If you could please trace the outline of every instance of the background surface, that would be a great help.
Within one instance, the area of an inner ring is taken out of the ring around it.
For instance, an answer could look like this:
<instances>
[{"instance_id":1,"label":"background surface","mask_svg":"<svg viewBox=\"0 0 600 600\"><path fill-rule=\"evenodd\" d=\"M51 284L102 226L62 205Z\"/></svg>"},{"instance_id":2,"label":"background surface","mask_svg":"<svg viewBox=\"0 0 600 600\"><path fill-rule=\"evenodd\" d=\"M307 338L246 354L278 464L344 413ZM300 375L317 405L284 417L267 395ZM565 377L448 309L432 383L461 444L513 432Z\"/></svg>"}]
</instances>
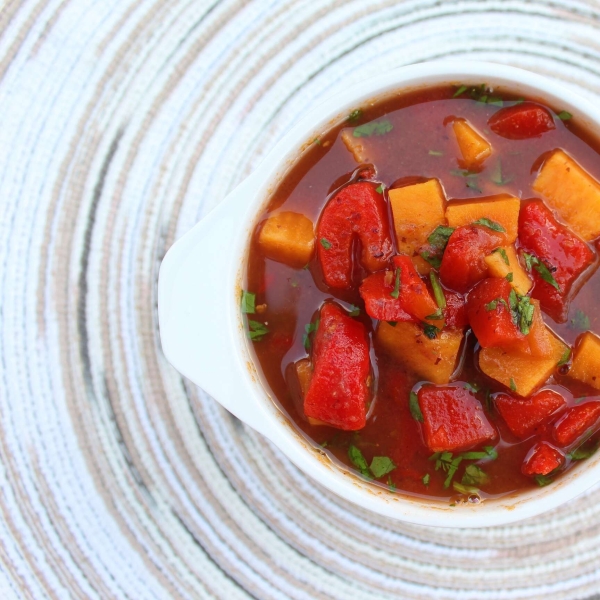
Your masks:
<instances>
[{"instance_id":1,"label":"background surface","mask_svg":"<svg viewBox=\"0 0 600 600\"><path fill-rule=\"evenodd\" d=\"M360 511L316 486L261 437L242 425L167 365L160 351L156 314L156 281L159 262L170 245L226 196L307 107L361 79L401 65L437 58L484 59L515 65L556 77L597 102L600 94L600 5L595 2L503 2L223 0L5 0L0 18L0 598L251 598L561 599L592 598L600 589L600 488L553 513L515 526L474 531L399 525Z\"/></svg>"}]
</instances>

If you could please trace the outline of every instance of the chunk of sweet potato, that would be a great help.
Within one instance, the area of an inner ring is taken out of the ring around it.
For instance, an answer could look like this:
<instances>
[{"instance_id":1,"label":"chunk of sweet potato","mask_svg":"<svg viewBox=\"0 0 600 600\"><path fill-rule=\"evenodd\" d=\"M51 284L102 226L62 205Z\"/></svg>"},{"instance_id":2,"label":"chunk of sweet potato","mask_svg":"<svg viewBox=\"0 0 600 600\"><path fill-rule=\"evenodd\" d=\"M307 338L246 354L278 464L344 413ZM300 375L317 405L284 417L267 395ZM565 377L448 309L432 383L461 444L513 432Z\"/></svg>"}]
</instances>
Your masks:
<instances>
[{"instance_id":1,"label":"chunk of sweet potato","mask_svg":"<svg viewBox=\"0 0 600 600\"><path fill-rule=\"evenodd\" d=\"M410 322L399 322L394 326L382 320L377 328L376 337L377 342L390 354L407 368L424 379L437 384L444 384L449 382L455 370L458 356L463 338L463 332L459 330L445 329L437 333L436 339L429 339L425 334L421 326Z\"/></svg>"},{"instance_id":2,"label":"chunk of sweet potato","mask_svg":"<svg viewBox=\"0 0 600 600\"><path fill-rule=\"evenodd\" d=\"M544 322L539 300L531 299L531 303L534 307L533 318L529 333L526 337L530 347L530 352L533 357L544 358L549 358L553 353L552 335Z\"/></svg>"},{"instance_id":3,"label":"chunk of sweet potato","mask_svg":"<svg viewBox=\"0 0 600 600\"><path fill-rule=\"evenodd\" d=\"M498 232L503 244L510 245L516 241L518 233L518 221L520 206L520 199L505 193L475 200L451 202L447 207L446 216L449 226L456 228L469 225L481 219L487 219L501 226L505 232Z\"/></svg>"},{"instance_id":4,"label":"chunk of sweet potato","mask_svg":"<svg viewBox=\"0 0 600 600\"><path fill-rule=\"evenodd\" d=\"M342 141L357 163L361 164L370 162L370 157L364 144L363 140L364 138L355 137L353 134L353 129L348 128L342 130L341 137Z\"/></svg>"},{"instance_id":5,"label":"chunk of sweet potato","mask_svg":"<svg viewBox=\"0 0 600 600\"><path fill-rule=\"evenodd\" d=\"M569 371L569 376L600 390L600 337L588 331L581 335L575 349L571 368Z\"/></svg>"},{"instance_id":6,"label":"chunk of sweet potato","mask_svg":"<svg viewBox=\"0 0 600 600\"><path fill-rule=\"evenodd\" d=\"M561 219L578 235L586 241L594 239L600 235L600 183L588 173L572 158L560 149L553 152L545 161L533 185L533 189L543 196L549 206L556 211Z\"/></svg>"},{"instance_id":7,"label":"chunk of sweet potato","mask_svg":"<svg viewBox=\"0 0 600 600\"><path fill-rule=\"evenodd\" d=\"M388 194L393 216L398 252L411 256L422 246L426 243L428 237L437 226L445 224L445 197L442 187L437 179L431 179L424 182L416 183L397 188L390 189Z\"/></svg>"},{"instance_id":8,"label":"chunk of sweet potato","mask_svg":"<svg viewBox=\"0 0 600 600\"><path fill-rule=\"evenodd\" d=\"M513 245L502 247L485 257L485 261L488 267L488 273L490 277L506 278L509 273L512 273L512 279L510 283L517 293L521 295L526 295L532 287L532 282L524 269L520 264Z\"/></svg>"},{"instance_id":9,"label":"chunk of sweet potato","mask_svg":"<svg viewBox=\"0 0 600 600\"><path fill-rule=\"evenodd\" d=\"M534 357L529 354L513 351L507 351L501 348L484 348L479 353L479 367L485 374L513 390L513 392L523 397L528 396L546 382L560 361L568 347L548 328L552 350L550 357Z\"/></svg>"},{"instance_id":10,"label":"chunk of sweet potato","mask_svg":"<svg viewBox=\"0 0 600 600\"><path fill-rule=\"evenodd\" d=\"M459 161L459 165L469 170L479 168L484 161L491 155L492 148L488 141L478 132L465 119L455 119L452 123L453 130L463 159Z\"/></svg>"},{"instance_id":11,"label":"chunk of sweet potato","mask_svg":"<svg viewBox=\"0 0 600 600\"><path fill-rule=\"evenodd\" d=\"M302 267L308 263L314 250L314 234L313 223L306 216L299 213L285 211L274 214L268 217L261 228L259 235L259 244L266 257L271 259L298 268Z\"/></svg>"}]
</instances>

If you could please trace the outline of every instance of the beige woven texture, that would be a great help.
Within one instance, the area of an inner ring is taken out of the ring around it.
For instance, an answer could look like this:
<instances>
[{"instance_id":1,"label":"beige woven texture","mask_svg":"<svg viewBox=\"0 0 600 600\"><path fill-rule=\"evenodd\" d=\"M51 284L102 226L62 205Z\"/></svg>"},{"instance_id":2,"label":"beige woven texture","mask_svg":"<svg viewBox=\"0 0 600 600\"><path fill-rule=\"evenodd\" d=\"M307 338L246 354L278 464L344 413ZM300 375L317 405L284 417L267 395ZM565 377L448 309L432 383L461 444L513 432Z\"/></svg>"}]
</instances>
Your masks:
<instances>
[{"instance_id":1,"label":"beige woven texture","mask_svg":"<svg viewBox=\"0 0 600 600\"><path fill-rule=\"evenodd\" d=\"M560 510L517 526L467 532L396 524L364 512L319 488L260 436L242 425L172 369L161 355L156 313L157 268L168 246L225 197L307 108L362 78L402 65L436 58L486 59L523 67L558 78L597 102L600 94L600 4L593 2L500 2L223 0L8 0L0 11L0 259L1 368L0 391L0 598L269 598L544 599L591 599L600 589L600 489L593 490Z\"/></svg>"}]
</instances>

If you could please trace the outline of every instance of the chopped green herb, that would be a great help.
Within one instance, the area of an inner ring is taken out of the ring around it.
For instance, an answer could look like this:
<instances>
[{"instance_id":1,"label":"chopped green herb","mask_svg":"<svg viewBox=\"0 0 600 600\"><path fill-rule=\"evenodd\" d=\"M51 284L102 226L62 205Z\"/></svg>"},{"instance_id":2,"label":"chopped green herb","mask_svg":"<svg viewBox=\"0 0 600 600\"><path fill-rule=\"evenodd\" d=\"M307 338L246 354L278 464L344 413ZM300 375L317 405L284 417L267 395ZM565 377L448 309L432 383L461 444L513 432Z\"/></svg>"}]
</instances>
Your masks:
<instances>
[{"instance_id":1,"label":"chopped green herb","mask_svg":"<svg viewBox=\"0 0 600 600\"><path fill-rule=\"evenodd\" d=\"M468 460L475 460L490 459L494 460L498 457L497 452L494 448L490 446L486 446L483 451L477 451L463 452L461 455L463 459Z\"/></svg>"},{"instance_id":2,"label":"chopped green herb","mask_svg":"<svg viewBox=\"0 0 600 600\"><path fill-rule=\"evenodd\" d=\"M467 86L463 85L461 85L455 92L452 97L453 98L455 98L459 96L464 93L467 89Z\"/></svg>"},{"instance_id":3,"label":"chopped green herb","mask_svg":"<svg viewBox=\"0 0 600 600\"><path fill-rule=\"evenodd\" d=\"M487 103L495 106L502 107L503 105L503 101L501 98L495 97L489 97L487 101Z\"/></svg>"},{"instance_id":4,"label":"chopped green herb","mask_svg":"<svg viewBox=\"0 0 600 600\"><path fill-rule=\"evenodd\" d=\"M361 451L354 445L350 445L348 449L348 454L349 458L352 463L361 473L365 477L372 480L372 476L368 466L368 464Z\"/></svg>"},{"instance_id":5,"label":"chopped green herb","mask_svg":"<svg viewBox=\"0 0 600 600\"><path fill-rule=\"evenodd\" d=\"M486 95L482 95L477 101L481 103L486 103L488 96Z\"/></svg>"},{"instance_id":6,"label":"chopped green herb","mask_svg":"<svg viewBox=\"0 0 600 600\"><path fill-rule=\"evenodd\" d=\"M540 261L534 266L535 270L539 273L543 280L551 285L560 292L560 287L552 275L551 271L548 268L543 262Z\"/></svg>"},{"instance_id":7,"label":"chopped green herb","mask_svg":"<svg viewBox=\"0 0 600 600\"><path fill-rule=\"evenodd\" d=\"M428 151L429 155L434 156L443 156L444 153L442 151L430 150Z\"/></svg>"},{"instance_id":8,"label":"chopped green herb","mask_svg":"<svg viewBox=\"0 0 600 600\"><path fill-rule=\"evenodd\" d=\"M433 461L433 460L437 461L440 458L441 452L437 452L433 454L428 458L428 460Z\"/></svg>"},{"instance_id":9,"label":"chopped green herb","mask_svg":"<svg viewBox=\"0 0 600 600\"><path fill-rule=\"evenodd\" d=\"M448 243L450 237L454 231L454 228L445 226L438 226L427 238L430 245L434 247L435 249L443 251L446 247Z\"/></svg>"},{"instance_id":10,"label":"chopped green herb","mask_svg":"<svg viewBox=\"0 0 600 600\"><path fill-rule=\"evenodd\" d=\"M384 190L384 186L385 185L381 184L376 188L376 192L380 194L382 194Z\"/></svg>"},{"instance_id":11,"label":"chopped green herb","mask_svg":"<svg viewBox=\"0 0 600 600\"><path fill-rule=\"evenodd\" d=\"M517 302L516 312L514 316L515 321L523 335L528 335L533 321L535 306L531 303L531 299L527 296L519 296Z\"/></svg>"},{"instance_id":12,"label":"chopped green herb","mask_svg":"<svg viewBox=\"0 0 600 600\"><path fill-rule=\"evenodd\" d=\"M431 253L427 251L420 252L420 256L435 268L439 269L441 265L441 258L436 254Z\"/></svg>"},{"instance_id":13,"label":"chopped green herb","mask_svg":"<svg viewBox=\"0 0 600 600\"><path fill-rule=\"evenodd\" d=\"M426 320L430 320L434 321L438 320L442 320L444 316L442 311L439 307L434 314L432 314L425 317Z\"/></svg>"},{"instance_id":14,"label":"chopped green herb","mask_svg":"<svg viewBox=\"0 0 600 600\"><path fill-rule=\"evenodd\" d=\"M572 118L572 114L565 110L564 110L557 114L557 117L562 120L568 120Z\"/></svg>"},{"instance_id":15,"label":"chopped green herb","mask_svg":"<svg viewBox=\"0 0 600 600\"><path fill-rule=\"evenodd\" d=\"M489 477L481 468L476 465L471 464L467 466L464 474L461 481L462 485L470 485L483 486L489 482Z\"/></svg>"},{"instance_id":16,"label":"chopped green herb","mask_svg":"<svg viewBox=\"0 0 600 600\"><path fill-rule=\"evenodd\" d=\"M401 283L400 279L401 275L401 267L400 269L399 267L395 269L395 279L394 288L390 295L392 298L397 299L399 296Z\"/></svg>"},{"instance_id":17,"label":"chopped green herb","mask_svg":"<svg viewBox=\"0 0 600 600\"><path fill-rule=\"evenodd\" d=\"M318 328L319 324L319 318L316 322L305 325L305 332L303 335L303 344L305 348L306 352L309 352L311 344L310 339L310 334L315 332Z\"/></svg>"},{"instance_id":18,"label":"chopped green herb","mask_svg":"<svg viewBox=\"0 0 600 600\"><path fill-rule=\"evenodd\" d=\"M485 446L484 449L487 454L490 458L490 459L494 460L498 458L498 454L495 448L491 446Z\"/></svg>"},{"instance_id":19,"label":"chopped green herb","mask_svg":"<svg viewBox=\"0 0 600 600\"><path fill-rule=\"evenodd\" d=\"M561 358L557 364L557 366L562 366L566 364L569 360L571 355L571 350L570 348L566 348Z\"/></svg>"},{"instance_id":20,"label":"chopped green herb","mask_svg":"<svg viewBox=\"0 0 600 600\"><path fill-rule=\"evenodd\" d=\"M477 383L474 382L472 383L469 382L465 384L465 388L469 391L473 393L477 393L479 391L480 387Z\"/></svg>"},{"instance_id":21,"label":"chopped green herb","mask_svg":"<svg viewBox=\"0 0 600 600\"><path fill-rule=\"evenodd\" d=\"M486 388L485 395L485 405L488 412L492 412L493 408L492 402L491 391L489 388Z\"/></svg>"},{"instance_id":22,"label":"chopped green herb","mask_svg":"<svg viewBox=\"0 0 600 600\"><path fill-rule=\"evenodd\" d=\"M241 302L241 312L245 314L255 314L255 294L242 289Z\"/></svg>"},{"instance_id":23,"label":"chopped green herb","mask_svg":"<svg viewBox=\"0 0 600 600\"><path fill-rule=\"evenodd\" d=\"M490 302L485 305L485 310L489 312L496 309L498 304L498 300L497 299Z\"/></svg>"},{"instance_id":24,"label":"chopped green herb","mask_svg":"<svg viewBox=\"0 0 600 600\"><path fill-rule=\"evenodd\" d=\"M451 460L449 467L447 471L447 476L444 482L444 488L448 488L459 466L463 459L461 455Z\"/></svg>"},{"instance_id":25,"label":"chopped green herb","mask_svg":"<svg viewBox=\"0 0 600 600\"><path fill-rule=\"evenodd\" d=\"M536 475L534 479L538 485L538 486L543 487L548 485L553 482L553 479L547 476L543 475Z\"/></svg>"},{"instance_id":26,"label":"chopped green herb","mask_svg":"<svg viewBox=\"0 0 600 600\"><path fill-rule=\"evenodd\" d=\"M518 98L520 99L515 100L513 105L517 105L521 104L525 101L524 98Z\"/></svg>"},{"instance_id":27,"label":"chopped green herb","mask_svg":"<svg viewBox=\"0 0 600 600\"><path fill-rule=\"evenodd\" d=\"M537 264L538 260L536 257L528 253L523 252L522 255L525 261L526 270L530 273L534 264Z\"/></svg>"},{"instance_id":28,"label":"chopped green herb","mask_svg":"<svg viewBox=\"0 0 600 600\"><path fill-rule=\"evenodd\" d=\"M322 246L325 250L329 250L332 246L332 244L326 239L321 237L320 242Z\"/></svg>"},{"instance_id":29,"label":"chopped green herb","mask_svg":"<svg viewBox=\"0 0 600 600\"><path fill-rule=\"evenodd\" d=\"M322 448L326 448L328 445L328 441L325 441L320 444L320 445Z\"/></svg>"},{"instance_id":30,"label":"chopped green herb","mask_svg":"<svg viewBox=\"0 0 600 600\"><path fill-rule=\"evenodd\" d=\"M446 308L447 304L443 289L439 281L437 274L433 270L430 273L430 279L436 302L439 308L438 312L441 315L437 318L442 318L441 310Z\"/></svg>"},{"instance_id":31,"label":"chopped green herb","mask_svg":"<svg viewBox=\"0 0 600 600\"><path fill-rule=\"evenodd\" d=\"M432 325L428 324L423 324L423 329L426 336L428 338L432 340L436 338L438 333L440 329Z\"/></svg>"},{"instance_id":32,"label":"chopped green herb","mask_svg":"<svg viewBox=\"0 0 600 600\"><path fill-rule=\"evenodd\" d=\"M478 193L481 193L482 191L477 182L477 180L473 179L471 180L467 180L466 185L467 188L472 189Z\"/></svg>"},{"instance_id":33,"label":"chopped green herb","mask_svg":"<svg viewBox=\"0 0 600 600\"><path fill-rule=\"evenodd\" d=\"M477 178L479 173L471 172L469 170L461 169L452 169L451 171L450 169L450 174L457 176L469 178Z\"/></svg>"},{"instance_id":34,"label":"chopped green herb","mask_svg":"<svg viewBox=\"0 0 600 600\"><path fill-rule=\"evenodd\" d=\"M517 391L517 387L515 382L513 378L510 378L510 387L511 391L515 392Z\"/></svg>"},{"instance_id":35,"label":"chopped green herb","mask_svg":"<svg viewBox=\"0 0 600 600\"><path fill-rule=\"evenodd\" d=\"M305 266L304 264L303 270L308 270L310 265L308 262Z\"/></svg>"},{"instance_id":36,"label":"chopped green herb","mask_svg":"<svg viewBox=\"0 0 600 600\"><path fill-rule=\"evenodd\" d=\"M517 295L514 289L511 289L511 290L509 294L509 302L510 310L514 312L517 310L518 304L518 300Z\"/></svg>"},{"instance_id":37,"label":"chopped green herb","mask_svg":"<svg viewBox=\"0 0 600 600\"><path fill-rule=\"evenodd\" d=\"M248 320L249 329L248 333L248 337L253 341L260 341L268 332L269 334L269 330L263 323L256 321L252 320Z\"/></svg>"},{"instance_id":38,"label":"chopped green herb","mask_svg":"<svg viewBox=\"0 0 600 600\"><path fill-rule=\"evenodd\" d=\"M424 422L423 414L422 414L419 403L417 394L411 390L409 398L409 407L411 415L416 421L420 422Z\"/></svg>"},{"instance_id":39,"label":"chopped green herb","mask_svg":"<svg viewBox=\"0 0 600 600\"><path fill-rule=\"evenodd\" d=\"M500 247L495 249L492 253L496 253L500 254L500 255L507 266L511 265L510 264L509 259L506 252L503 248Z\"/></svg>"},{"instance_id":40,"label":"chopped green herb","mask_svg":"<svg viewBox=\"0 0 600 600\"><path fill-rule=\"evenodd\" d=\"M396 468L395 463L388 457L379 457L377 456L373 458L370 467L370 469L376 479L377 479L389 473Z\"/></svg>"},{"instance_id":41,"label":"chopped green herb","mask_svg":"<svg viewBox=\"0 0 600 600\"><path fill-rule=\"evenodd\" d=\"M465 495L469 495L478 494L479 490L477 487L466 485L461 484L457 482L453 482L453 489L458 492Z\"/></svg>"},{"instance_id":42,"label":"chopped green herb","mask_svg":"<svg viewBox=\"0 0 600 600\"><path fill-rule=\"evenodd\" d=\"M499 186L506 185L512 181L512 177L506 178L504 177L502 169L502 164L499 158L491 174L490 178L493 183Z\"/></svg>"},{"instance_id":43,"label":"chopped green herb","mask_svg":"<svg viewBox=\"0 0 600 600\"><path fill-rule=\"evenodd\" d=\"M423 476L422 481L424 485L428 486L430 481L430 474L428 473Z\"/></svg>"},{"instance_id":44,"label":"chopped green herb","mask_svg":"<svg viewBox=\"0 0 600 600\"><path fill-rule=\"evenodd\" d=\"M322 144L321 140L319 138L315 138L313 141L313 143L317 144L317 145L321 146Z\"/></svg>"},{"instance_id":45,"label":"chopped green herb","mask_svg":"<svg viewBox=\"0 0 600 600\"><path fill-rule=\"evenodd\" d=\"M570 459L575 460L583 460L588 458L592 456L597 451L598 447L598 442L590 446L581 446L571 452L567 455Z\"/></svg>"},{"instance_id":46,"label":"chopped green herb","mask_svg":"<svg viewBox=\"0 0 600 600\"><path fill-rule=\"evenodd\" d=\"M356 109L349 114L347 120L347 121L351 123L355 123L362 117L363 113L362 109L358 108L360 109Z\"/></svg>"},{"instance_id":47,"label":"chopped green herb","mask_svg":"<svg viewBox=\"0 0 600 600\"><path fill-rule=\"evenodd\" d=\"M494 231L501 232L507 231L499 224L486 218L482 218L473 222L473 225L479 225L484 226Z\"/></svg>"},{"instance_id":48,"label":"chopped green herb","mask_svg":"<svg viewBox=\"0 0 600 600\"><path fill-rule=\"evenodd\" d=\"M512 272L509 272L505 277L506 280L511 283L513 282L513 277L514 277Z\"/></svg>"},{"instance_id":49,"label":"chopped green herb","mask_svg":"<svg viewBox=\"0 0 600 600\"><path fill-rule=\"evenodd\" d=\"M369 137L373 135L380 136L388 133L393 130L393 125L388 119L378 121L373 121L356 127L353 131L353 137Z\"/></svg>"},{"instance_id":50,"label":"chopped green herb","mask_svg":"<svg viewBox=\"0 0 600 600\"><path fill-rule=\"evenodd\" d=\"M388 325L393 326L391 327L396 327L397 323L396 321L387 321Z\"/></svg>"},{"instance_id":51,"label":"chopped green herb","mask_svg":"<svg viewBox=\"0 0 600 600\"><path fill-rule=\"evenodd\" d=\"M360 308L356 306L352 305L351 305L349 309L350 311L348 316L355 317L359 316L360 312Z\"/></svg>"},{"instance_id":52,"label":"chopped green herb","mask_svg":"<svg viewBox=\"0 0 600 600\"><path fill-rule=\"evenodd\" d=\"M574 328L583 331L589 330L591 325L589 317L585 313L579 309L577 309L574 316L570 321Z\"/></svg>"}]
</instances>

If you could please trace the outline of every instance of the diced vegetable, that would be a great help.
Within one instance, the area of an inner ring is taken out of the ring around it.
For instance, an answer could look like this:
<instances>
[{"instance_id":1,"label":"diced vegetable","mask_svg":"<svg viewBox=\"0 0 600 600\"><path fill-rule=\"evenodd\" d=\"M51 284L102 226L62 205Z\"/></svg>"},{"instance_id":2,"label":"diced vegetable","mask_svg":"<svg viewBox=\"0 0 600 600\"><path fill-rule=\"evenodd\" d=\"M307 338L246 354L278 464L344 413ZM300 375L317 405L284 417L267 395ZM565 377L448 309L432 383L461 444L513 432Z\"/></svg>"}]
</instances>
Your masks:
<instances>
[{"instance_id":1,"label":"diced vegetable","mask_svg":"<svg viewBox=\"0 0 600 600\"><path fill-rule=\"evenodd\" d=\"M554 426L554 438L561 447L568 447L581 439L584 435L587 437L596 431L600 425L600 402L596 401L590 401L585 403L569 408Z\"/></svg>"},{"instance_id":2,"label":"diced vegetable","mask_svg":"<svg viewBox=\"0 0 600 600\"><path fill-rule=\"evenodd\" d=\"M464 387L437 387L426 385L420 389L418 395L420 408L423 416L423 431L425 443L430 451L435 452L466 450L496 437L496 432L487 419L482 406L478 399Z\"/></svg>"},{"instance_id":3,"label":"diced vegetable","mask_svg":"<svg viewBox=\"0 0 600 600\"><path fill-rule=\"evenodd\" d=\"M362 164L371 162L371 158L369 156L362 138L353 136L353 129L348 128L342 130L341 138L348 151L353 155L354 159L357 163Z\"/></svg>"},{"instance_id":4,"label":"diced vegetable","mask_svg":"<svg viewBox=\"0 0 600 600\"><path fill-rule=\"evenodd\" d=\"M559 149L553 152L545 161L533 185L533 189L544 197L549 206L557 212L559 216L575 233L586 241L592 240L600 235L600 183L582 168L575 160Z\"/></svg>"},{"instance_id":5,"label":"diced vegetable","mask_svg":"<svg viewBox=\"0 0 600 600\"><path fill-rule=\"evenodd\" d=\"M491 154L492 148L488 141L478 132L465 119L453 119L452 124L453 130L463 159L459 161L459 165L463 168L474 170L478 169L481 165Z\"/></svg>"},{"instance_id":6,"label":"diced vegetable","mask_svg":"<svg viewBox=\"0 0 600 600\"><path fill-rule=\"evenodd\" d=\"M517 438L524 439L542 433L549 421L566 407L566 401L563 396L547 388L528 398L516 398L507 394L500 394L494 398L495 406L510 430Z\"/></svg>"},{"instance_id":7,"label":"diced vegetable","mask_svg":"<svg viewBox=\"0 0 600 600\"><path fill-rule=\"evenodd\" d=\"M384 321L379 323L376 333L376 340L384 349L400 363L423 379L440 384L448 383L455 370L463 336L463 331L444 329L438 333L434 339L427 337L420 325L414 323L400 322L393 326Z\"/></svg>"},{"instance_id":8,"label":"diced vegetable","mask_svg":"<svg viewBox=\"0 0 600 600\"><path fill-rule=\"evenodd\" d=\"M259 234L259 244L266 257L271 259L298 268L303 267L311 258L314 248L314 236L313 223L305 216L298 213L285 211L269 216L263 224Z\"/></svg>"},{"instance_id":9,"label":"diced vegetable","mask_svg":"<svg viewBox=\"0 0 600 600\"><path fill-rule=\"evenodd\" d=\"M522 467L522 473L527 476L546 475L554 471L564 464L565 460L564 454L559 450L547 442L543 441L535 444L526 457Z\"/></svg>"},{"instance_id":10,"label":"diced vegetable","mask_svg":"<svg viewBox=\"0 0 600 600\"><path fill-rule=\"evenodd\" d=\"M512 288L506 279L486 278L477 284L468 295L467 302L467 313L470 325L481 346L485 348L499 347L527 352L529 346L525 336L513 320L510 297Z\"/></svg>"},{"instance_id":11,"label":"diced vegetable","mask_svg":"<svg viewBox=\"0 0 600 600\"><path fill-rule=\"evenodd\" d=\"M485 220L496 226L495 230L501 241L501 245L511 245L516 241L518 232L520 199L506 193L470 201L456 201L449 203L446 212L446 216L449 226L456 228L465 226Z\"/></svg>"},{"instance_id":12,"label":"diced vegetable","mask_svg":"<svg viewBox=\"0 0 600 600\"><path fill-rule=\"evenodd\" d=\"M422 246L427 242L427 238L437 226L445 224L445 197L442 187L437 179L432 179L418 183L388 190L388 194L393 216L398 252L411 256Z\"/></svg>"},{"instance_id":13,"label":"diced vegetable","mask_svg":"<svg viewBox=\"0 0 600 600\"><path fill-rule=\"evenodd\" d=\"M312 368L309 358L298 360L294 365L294 367L300 390L301 395L303 399L306 397L312 376ZM323 421L310 417L306 417L311 425L329 425Z\"/></svg>"},{"instance_id":14,"label":"diced vegetable","mask_svg":"<svg viewBox=\"0 0 600 600\"><path fill-rule=\"evenodd\" d=\"M533 357L544 358L548 358L553 355L553 347L550 333L544 322L542 314L540 302L532 298L531 303L534 307L533 318L529 333L526 337L529 345L529 351Z\"/></svg>"},{"instance_id":15,"label":"diced vegetable","mask_svg":"<svg viewBox=\"0 0 600 600\"><path fill-rule=\"evenodd\" d=\"M496 112L488 121L488 125L493 132L502 137L507 139L516 140L527 139L540 136L546 132L555 129L554 119L547 109L532 102L523 102L519 104L503 108Z\"/></svg>"},{"instance_id":16,"label":"diced vegetable","mask_svg":"<svg viewBox=\"0 0 600 600\"><path fill-rule=\"evenodd\" d=\"M535 285L532 292L532 297L539 299L543 310L558 322L564 322L567 316L571 290L576 283L578 278L594 261L595 254L589 247L555 219L549 209L538 199L524 204L519 217L519 240L525 261L533 277Z\"/></svg>"},{"instance_id":17,"label":"diced vegetable","mask_svg":"<svg viewBox=\"0 0 600 600\"><path fill-rule=\"evenodd\" d=\"M477 226L469 226L457 228L450 237L448 244L445 250L440 269L440 277L443 285L460 293L466 293L479 281L487 276L488 268L484 258L492 249L499 246L501 242L498 234L486 228Z\"/></svg>"},{"instance_id":18,"label":"diced vegetable","mask_svg":"<svg viewBox=\"0 0 600 600\"><path fill-rule=\"evenodd\" d=\"M357 430L363 428L366 422L366 405L370 394L367 382L370 372L369 343L364 325L346 314L339 306L331 302L326 302L322 307L320 313L320 323L314 338L312 361L314 367L312 377L304 401L304 412L307 417L317 419L342 430Z\"/></svg>"},{"instance_id":19,"label":"diced vegetable","mask_svg":"<svg viewBox=\"0 0 600 600\"><path fill-rule=\"evenodd\" d=\"M548 358L539 358L513 350L509 351L501 348L483 348L479 353L479 367L487 375L509 388L513 387L514 392L523 397L529 396L545 383L548 378L554 371L568 347L548 328L552 352Z\"/></svg>"},{"instance_id":20,"label":"diced vegetable","mask_svg":"<svg viewBox=\"0 0 600 600\"><path fill-rule=\"evenodd\" d=\"M461 294L451 291L445 291L446 302L447 306L444 312L447 327L464 328L468 326L468 319L466 309L466 302L464 298Z\"/></svg>"},{"instance_id":21,"label":"diced vegetable","mask_svg":"<svg viewBox=\"0 0 600 600\"><path fill-rule=\"evenodd\" d=\"M576 346L571 367L569 371L569 376L595 388L600 390L600 337L588 331L581 335Z\"/></svg>"},{"instance_id":22,"label":"diced vegetable","mask_svg":"<svg viewBox=\"0 0 600 600\"><path fill-rule=\"evenodd\" d=\"M365 309L368 315L375 319L387 321L414 321L414 317L407 312L403 305L401 296L395 297L392 296L395 286L395 271L382 271L371 275L364 279L359 289L361 296L365 303Z\"/></svg>"},{"instance_id":23,"label":"diced vegetable","mask_svg":"<svg viewBox=\"0 0 600 600\"><path fill-rule=\"evenodd\" d=\"M488 267L488 274L493 277L506 278L511 274L509 282L518 294L522 295L526 295L532 287L532 282L527 273L520 264L513 245L496 248L492 253L485 257L485 261Z\"/></svg>"},{"instance_id":24,"label":"diced vegetable","mask_svg":"<svg viewBox=\"0 0 600 600\"><path fill-rule=\"evenodd\" d=\"M332 288L347 288L351 286L353 273L352 252L353 241L357 236L362 244L361 263L366 270L373 272L384 268L394 248L388 233L389 229L386 204L382 194L377 193L375 184L367 182L359 182L347 186L332 197L323 210L317 228L317 250L325 281Z\"/></svg>"}]
</instances>

